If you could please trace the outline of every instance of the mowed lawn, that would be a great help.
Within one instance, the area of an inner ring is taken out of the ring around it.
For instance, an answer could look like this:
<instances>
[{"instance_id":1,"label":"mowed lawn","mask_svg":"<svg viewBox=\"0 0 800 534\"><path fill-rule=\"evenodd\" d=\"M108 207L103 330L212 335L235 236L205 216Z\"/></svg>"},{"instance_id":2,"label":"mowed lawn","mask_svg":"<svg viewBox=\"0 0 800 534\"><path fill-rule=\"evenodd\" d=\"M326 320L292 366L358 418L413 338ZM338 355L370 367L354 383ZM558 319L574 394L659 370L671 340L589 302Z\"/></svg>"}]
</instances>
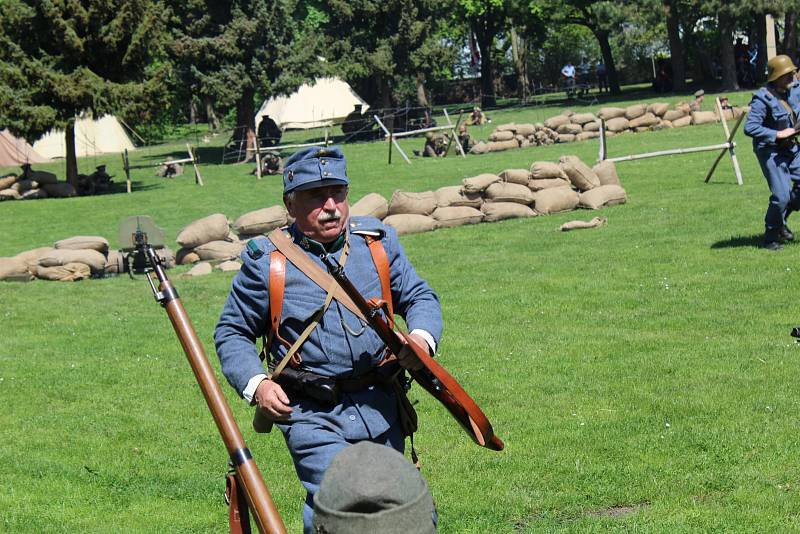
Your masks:
<instances>
[{"instance_id":1,"label":"mowed lawn","mask_svg":"<svg viewBox=\"0 0 800 534\"><path fill-rule=\"evenodd\" d=\"M483 407L507 448L500 454L476 447L436 402L414 387L421 424L415 442L440 515L440 532L800 532L800 387L800 348L788 334L800 321L800 244L772 254L759 248L768 190L746 138L740 131L738 152L745 184L737 186L729 160L724 159L710 184L702 181L715 156L714 152L619 163L617 169L630 200L623 206L434 231L400 238L417 269L440 294L446 327L439 358ZM227 510L222 499L226 453L171 326L143 278L120 277L74 283L0 283L0 404L0 530L11 532L219 532L227 530ZM149 214L164 228L171 246L180 228L194 219L219 211L234 219L247 211L280 203L280 179L271 176L257 182L249 165L218 165L220 139L200 148L205 187L195 186L190 175L171 180L155 179L151 169L134 171L134 195L0 203L0 255L11 255L73 235L102 234L116 246L118 221L130 215ZM387 163L386 143L346 145L353 202L369 192L423 191L460 183L463 178L574 154L591 163L597 158L597 140L448 159ZM291 533L300 531L303 494L280 434L256 435L250 427L251 411L217 373L248 443ZM169 271L217 370L211 335L233 275L220 273L187 280L183 266ZM723 142L720 125L617 136L608 141L611 156ZM498 123L541 121L560 109L529 108L491 113L494 123L472 132L484 139ZM608 216L605 228L564 233L556 231L564 221ZM117 183L123 183L120 157L116 155L80 160L82 172L106 162ZM137 151L134 163L155 162L183 150L179 145ZM407 150L423 145L418 139L401 141ZM731 100L744 104L749 96L739 92Z\"/></svg>"}]
</instances>

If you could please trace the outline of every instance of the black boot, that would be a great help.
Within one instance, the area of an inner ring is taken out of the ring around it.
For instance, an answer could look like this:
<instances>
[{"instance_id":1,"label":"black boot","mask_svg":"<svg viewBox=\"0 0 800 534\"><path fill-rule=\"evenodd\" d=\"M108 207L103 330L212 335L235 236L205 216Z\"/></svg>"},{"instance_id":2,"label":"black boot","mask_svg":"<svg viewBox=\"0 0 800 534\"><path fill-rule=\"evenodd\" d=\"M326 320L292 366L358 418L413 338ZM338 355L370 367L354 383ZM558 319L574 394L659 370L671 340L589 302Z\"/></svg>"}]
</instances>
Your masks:
<instances>
[{"instance_id":1,"label":"black boot","mask_svg":"<svg viewBox=\"0 0 800 534\"><path fill-rule=\"evenodd\" d=\"M794 240L794 236L790 229L786 226L785 226L781 228L779 235L780 239L785 242L790 242Z\"/></svg>"}]
</instances>

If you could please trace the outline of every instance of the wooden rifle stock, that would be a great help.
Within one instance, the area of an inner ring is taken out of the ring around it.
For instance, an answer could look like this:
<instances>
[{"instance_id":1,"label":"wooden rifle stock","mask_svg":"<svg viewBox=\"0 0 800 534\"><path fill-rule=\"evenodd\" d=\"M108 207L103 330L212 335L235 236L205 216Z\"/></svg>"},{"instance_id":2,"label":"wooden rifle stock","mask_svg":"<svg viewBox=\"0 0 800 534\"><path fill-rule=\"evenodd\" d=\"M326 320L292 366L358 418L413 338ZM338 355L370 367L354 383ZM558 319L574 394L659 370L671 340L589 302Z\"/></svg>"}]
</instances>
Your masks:
<instances>
[{"instance_id":1,"label":"wooden rifle stock","mask_svg":"<svg viewBox=\"0 0 800 534\"><path fill-rule=\"evenodd\" d=\"M350 298L392 353L398 356L405 346L412 349L423 365L423 369L415 370L408 369L409 374L427 391L441 402L462 427L478 445L497 451L504 449L503 441L494 434L492 426L482 411L455 379L437 362L429 354L427 349L422 347L406 333L393 327L383 314L383 307L372 301L367 301L353 285L336 259L328 254L321 257L331 275Z\"/></svg>"},{"instance_id":2,"label":"wooden rifle stock","mask_svg":"<svg viewBox=\"0 0 800 534\"><path fill-rule=\"evenodd\" d=\"M242 488L259 530L262 534L286 534L286 529L259 470L246 445L208 360L203 347L173 285L165 273L160 259L150 245L137 243L143 249L151 268L147 273L148 279L156 299L165 309L187 357L222 438L236 472L236 476ZM158 283L157 288L154 282L154 278Z\"/></svg>"}]
</instances>

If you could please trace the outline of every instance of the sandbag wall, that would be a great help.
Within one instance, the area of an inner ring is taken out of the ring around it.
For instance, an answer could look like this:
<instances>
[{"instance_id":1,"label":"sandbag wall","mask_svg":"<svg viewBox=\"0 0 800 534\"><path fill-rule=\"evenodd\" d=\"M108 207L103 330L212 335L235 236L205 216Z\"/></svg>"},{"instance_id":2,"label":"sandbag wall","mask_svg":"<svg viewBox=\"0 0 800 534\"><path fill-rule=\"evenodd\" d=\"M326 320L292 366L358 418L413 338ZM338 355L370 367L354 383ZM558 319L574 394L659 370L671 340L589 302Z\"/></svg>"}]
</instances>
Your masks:
<instances>
[{"instance_id":1,"label":"sandbag wall","mask_svg":"<svg viewBox=\"0 0 800 534\"><path fill-rule=\"evenodd\" d=\"M0 201L9 200L27 200L43 198L63 198L76 196L76 190L71 184L64 182L59 182L56 175L46 171L30 170L27 178L11 174L0 177Z\"/></svg>"},{"instance_id":2,"label":"sandbag wall","mask_svg":"<svg viewBox=\"0 0 800 534\"><path fill-rule=\"evenodd\" d=\"M605 161L590 168L575 156L562 156L559 162L534 162L530 169L507 169L498 174L484 174L464 179L461 186L446 186L437 190L419 193L395 191L389 201L373 192L351 205L351 215L367 215L379 218L386 224L395 228L400 235L428 231L441 228L564 212L579 208L594 209L626 202L627 196L621 185L613 162Z\"/></svg>"},{"instance_id":3,"label":"sandbag wall","mask_svg":"<svg viewBox=\"0 0 800 534\"><path fill-rule=\"evenodd\" d=\"M532 124L504 124L497 127L489 137L489 141L477 143L469 152L479 154L527 146L578 141L600 137L600 119L605 120L607 137L630 131L637 132L674 128L718 122L720 118L715 111L692 111L687 103L679 102L671 109L668 103L635 104L625 108L615 107L603 107L596 113L577 113L567 110L540 123ZM726 120L734 120L749 110L745 107L722 110ZM532 135L522 135L533 131Z\"/></svg>"}]
</instances>

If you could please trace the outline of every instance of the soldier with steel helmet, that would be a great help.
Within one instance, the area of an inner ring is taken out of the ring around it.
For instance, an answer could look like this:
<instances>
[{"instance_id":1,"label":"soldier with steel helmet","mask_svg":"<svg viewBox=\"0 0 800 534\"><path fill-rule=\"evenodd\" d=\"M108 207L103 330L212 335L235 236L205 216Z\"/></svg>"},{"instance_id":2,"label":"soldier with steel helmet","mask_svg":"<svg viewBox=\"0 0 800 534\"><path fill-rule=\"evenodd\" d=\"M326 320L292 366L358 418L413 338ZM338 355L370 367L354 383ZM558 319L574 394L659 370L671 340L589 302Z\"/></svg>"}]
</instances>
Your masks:
<instances>
[{"instance_id":1,"label":"soldier with steel helmet","mask_svg":"<svg viewBox=\"0 0 800 534\"><path fill-rule=\"evenodd\" d=\"M796 67L789 56L779 55L768 60L768 83L755 93L750 104L751 109L745 124L745 134L753 138L753 148L769 186L771 193L765 219L764 247L770 250L780 250L785 242L792 241L794 237L786 222L790 212L800 209L800 149L796 140L798 119L800 119L800 88L795 80Z\"/></svg>"}]
</instances>

